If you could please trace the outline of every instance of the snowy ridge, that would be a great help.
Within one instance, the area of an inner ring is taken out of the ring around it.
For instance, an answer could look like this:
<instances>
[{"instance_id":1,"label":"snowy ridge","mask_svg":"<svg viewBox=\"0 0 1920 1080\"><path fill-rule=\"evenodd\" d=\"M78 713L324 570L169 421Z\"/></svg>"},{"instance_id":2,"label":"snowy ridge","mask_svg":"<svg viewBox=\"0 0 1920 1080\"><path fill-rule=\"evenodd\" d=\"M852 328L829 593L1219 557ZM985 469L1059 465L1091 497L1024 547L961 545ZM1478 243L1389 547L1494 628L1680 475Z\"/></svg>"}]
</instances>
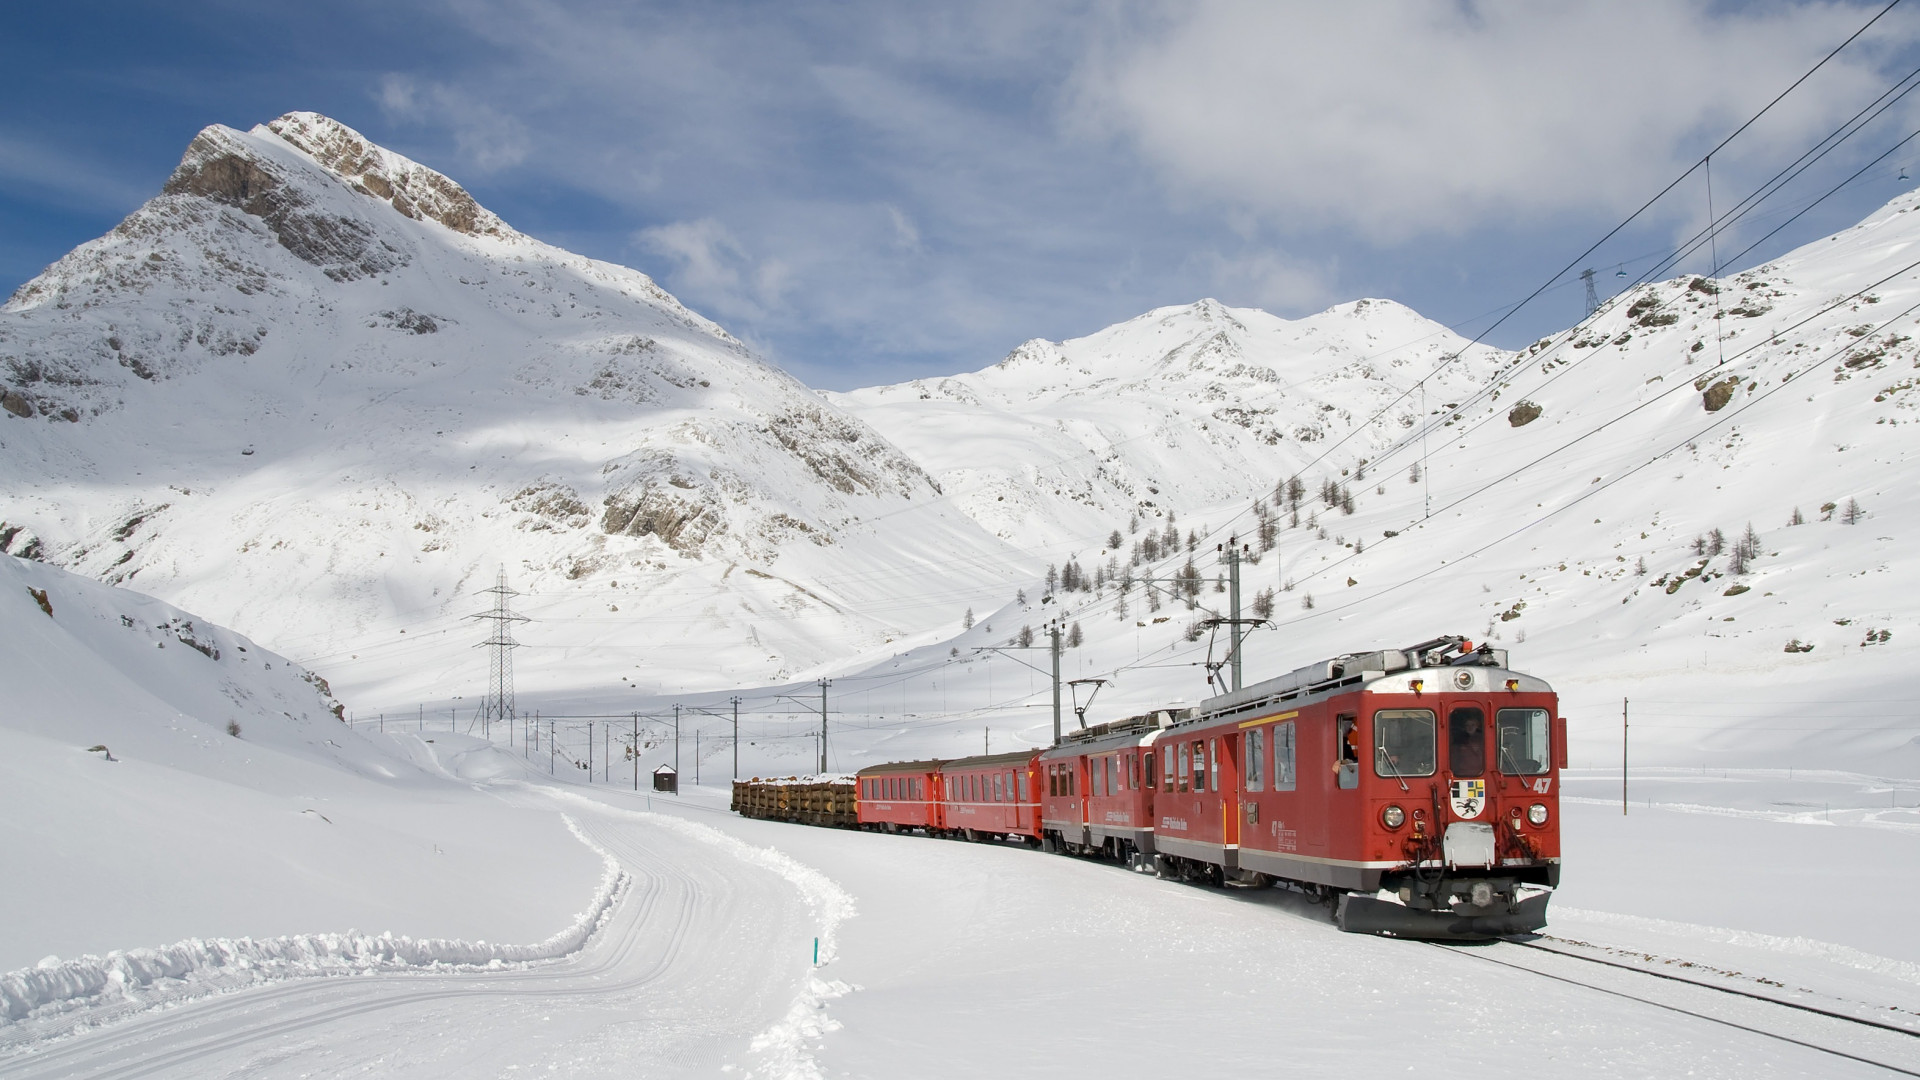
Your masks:
<instances>
[{"instance_id":1,"label":"snowy ridge","mask_svg":"<svg viewBox=\"0 0 1920 1080\"><path fill-rule=\"evenodd\" d=\"M247 132L212 126L198 135L160 195L20 288L0 314L0 548L172 600L324 669L344 694L378 703L426 699L474 663L465 621L503 565L545 622L569 622L609 683L637 650L680 652L717 684L780 676L924 627L928 615L865 568L896 563L910 541L963 555L962 591L1009 580L1002 545L938 501L929 476L883 438L685 307L638 271L580 257L513 232L453 182L321 116L294 113ZM523 682L580 677L580 657L548 651L522 657ZM697 611L702 634L643 612ZM868 524L884 517L911 527L911 537Z\"/></svg>"},{"instance_id":2,"label":"snowy ridge","mask_svg":"<svg viewBox=\"0 0 1920 1080\"><path fill-rule=\"evenodd\" d=\"M0 973L0 1020L12 1023L76 1009L101 1009L122 1005L140 1009L290 978L355 974L413 968L487 968L524 967L563 958L580 950L603 923L632 880L612 856L580 830L572 818L561 815L572 835L602 858L605 872L593 896L569 926L543 941L525 945L349 932L288 935L265 940L216 938L187 940L156 948L138 948L63 960L48 958L35 967Z\"/></svg>"}]
</instances>

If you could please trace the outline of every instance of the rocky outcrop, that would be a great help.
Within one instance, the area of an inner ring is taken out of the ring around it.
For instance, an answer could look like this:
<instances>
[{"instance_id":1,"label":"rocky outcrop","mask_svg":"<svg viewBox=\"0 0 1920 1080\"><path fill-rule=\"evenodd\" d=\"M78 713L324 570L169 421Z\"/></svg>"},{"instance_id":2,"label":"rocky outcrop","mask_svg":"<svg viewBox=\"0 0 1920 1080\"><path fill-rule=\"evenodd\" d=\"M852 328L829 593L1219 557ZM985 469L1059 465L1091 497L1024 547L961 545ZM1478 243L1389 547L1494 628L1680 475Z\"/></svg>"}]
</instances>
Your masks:
<instances>
[{"instance_id":1,"label":"rocky outcrop","mask_svg":"<svg viewBox=\"0 0 1920 1080\"><path fill-rule=\"evenodd\" d=\"M512 231L495 215L480 206L462 186L442 174L371 143L354 130L330 118L311 112L291 112L269 123L265 127L360 192L384 202L406 217L434 221L464 235L508 236Z\"/></svg>"},{"instance_id":2,"label":"rocky outcrop","mask_svg":"<svg viewBox=\"0 0 1920 1080\"><path fill-rule=\"evenodd\" d=\"M163 187L163 194L195 196L230 206L262 221L285 249L302 260L322 269L331 279L344 282L375 275L403 266L409 261L405 253L381 240L368 222L316 209L280 164L260 156L227 129L212 126L195 137L176 170Z\"/></svg>"}]
</instances>

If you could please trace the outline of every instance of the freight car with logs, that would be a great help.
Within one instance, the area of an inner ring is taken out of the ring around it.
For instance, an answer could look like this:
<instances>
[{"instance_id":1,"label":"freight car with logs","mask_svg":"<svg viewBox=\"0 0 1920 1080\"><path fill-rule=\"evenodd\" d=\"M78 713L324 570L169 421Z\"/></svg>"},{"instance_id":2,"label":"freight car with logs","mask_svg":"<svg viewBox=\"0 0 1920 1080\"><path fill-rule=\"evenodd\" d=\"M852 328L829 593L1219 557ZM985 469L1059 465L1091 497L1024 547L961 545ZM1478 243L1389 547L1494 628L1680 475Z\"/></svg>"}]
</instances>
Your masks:
<instances>
[{"instance_id":1,"label":"freight car with logs","mask_svg":"<svg viewBox=\"0 0 1920 1080\"><path fill-rule=\"evenodd\" d=\"M1158 711L1076 731L1051 748L988 756L876 765L838 782L845 795L768 794L761 789L805 788L794 780L735 784L734 809L752 816L975 840L1018 840L1051 852L1103 856L1186 881L1261 886L1283 882L1330 903L1341 930L1438 939L1482 938L1540 929L1561 868L1558 795L1567 737L1555 694L1547 682L1509 668L1506 651L1447 636L1406 648L1339 656L1183 709Z\"/></svg>"}]
</instances>

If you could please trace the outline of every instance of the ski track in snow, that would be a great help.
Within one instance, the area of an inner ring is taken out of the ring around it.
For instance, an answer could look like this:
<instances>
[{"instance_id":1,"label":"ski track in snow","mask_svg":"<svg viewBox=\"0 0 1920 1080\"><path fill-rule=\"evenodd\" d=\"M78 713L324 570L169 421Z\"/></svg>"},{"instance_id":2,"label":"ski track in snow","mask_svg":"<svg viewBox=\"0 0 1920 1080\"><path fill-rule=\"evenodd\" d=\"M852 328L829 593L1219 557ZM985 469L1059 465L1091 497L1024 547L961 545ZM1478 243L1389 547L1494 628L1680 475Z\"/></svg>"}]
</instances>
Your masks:
<instances>
[{"instance_id":1,"label":"ski track in snow","mask_svg":"<svg viewBox=\"0 0 1920 1080\"><path fill-rule=\"evenodd\" d=\"M826 875L773 848L755 846L712 827L667 815L625 809L571 791L506 781L501 786L569 804L563 818L575 836L604 860L604 879L588 907L565 932L532 946L350 934L294 935L271 940L194 940L159 949L133 949L5 974L8 1014L0 1029L13 1028L5 1064L33 1075L65 1075L73 1061L110 1062L106 1075L149 1075L206 1060L208 1069L251 1073L271 1046L295 1034L318 1045L361 1043L353 1029L369 1009L389 1010L445 998L499 1001L501 979L535 978L519 996L535 1002L551 994L586 995L587 1009L613 1008L623 995L654 988L657 998L678 1001L688 993L658 988L679 980L699 985L711 979L702 951L738 949L725 933L694 929L695 907L720 907L722 901L694 879L736 865L764 872L794 894L808 915L796 929L817 934L821 967L835 959L838 926L856 912L851 896ZM854 989L814 970L797 979L784 1001L769 1001L756 1027L731 1031L754 1012L717 1010L704 1029L669 1016L655 1041L694 1040L692 1050L680 1045L675 1063L690 1067L718 1064L717 1055L754 1080L817 1080L823 1075L812 1052L839 1025L825 1013L828 1003ZM689 874L656 847L635 846L626 838L661 833L723 856ZM754 986L738 996L777 993L783 981L763 956L737 969ZM513 1044L539 1041L536 1033L503 1027L488 1034ZM583 1045L612 1038L604 1029L580 1035ZM150 1068L143 1064L154 1042L167 1049ZM445 1037L458 1041L461 1027L486 1023L463 1018ZM224 1030L216 1041L200 1042L203 1027ZM679 902L661 909L662 882ZM377 979L318 978L347 975L390 977ZM578 813L604 824L585 828ZM632 1056L630 1035L621 1054Z\"/></svg>"},{"instance_id":2,"label":"ski track in snow","mask_svg":"<svg viewBox=\"0 0 1920 1080\"><path fill-rule=\"evenodd\" d=\"M72 1011L139 1010L296 978L353 975L409 969L464 970L523 969L575 955L601 926L632 881L612 854L584 833L571 816L561 815L571 834L602 858L605 872L589 903L566 928L542 942L526 945L348 932L286 935L269 939L231 938L191 939L155 948L137 948L64 960L50 959L35 967L0 973L0 1027Z\"/></svg>"},{"instance_id":3,"label":"ski track in snow","mask_svg":"<svg viewBox=\"0 0 1920 1080\"><path fill-rule=\"evenodd\" d=\"M774 848L753 845L718 829L670 815L615 808L573 791L555 790L549 793L558 800L590 806L600 811L634 817L710 845L739 861L769 870L794 885L819 920L819 965L828 965L837 956L836 931L841 923L857 914L852 896L825 874ZM824 1013L828 1003L854 989L845 983L810 975L802 992L782 1019L755 1037L750 1049L765 1056L765 1070L744 1075L772 1080L815 1080L823 1075L809 1052L809 1046L840 1026Z\"/></svg>"}]
</instances>

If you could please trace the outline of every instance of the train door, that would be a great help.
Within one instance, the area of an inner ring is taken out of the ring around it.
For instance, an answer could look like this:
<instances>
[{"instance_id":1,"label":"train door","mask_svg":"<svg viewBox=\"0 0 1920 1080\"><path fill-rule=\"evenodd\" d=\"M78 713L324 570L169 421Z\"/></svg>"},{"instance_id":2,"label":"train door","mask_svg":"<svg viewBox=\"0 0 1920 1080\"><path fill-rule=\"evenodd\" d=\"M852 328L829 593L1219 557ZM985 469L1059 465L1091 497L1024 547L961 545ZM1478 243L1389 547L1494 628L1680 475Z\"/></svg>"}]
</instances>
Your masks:
<instances>
[{"instance_id":1,"label":"train door","mask_svg":"<svg viewBox=\"0 0 1920 1080\"><path fill-rule=\"evenodd\" d=\"M1242 816L1241 763L1242 733L1234 732L1220 738L1222 761L1218 780L1223 829L1223 843L1229 847L1237 847L1240 843Z\"/></svg>"},{"instance_id":2,"label":"train door","mask_svg":"<svg viewBox=\"0 0 1920 1080\"><path fill-rule=\"evenodd\" d=\"M1300 833L1304 849L1311 853L1323 853L1327 850L1329 830L1329 806L1337 784L1340 761L1336 732L1324 713L1303 713L1298 728L1300 765L1297 788L1302 797L1296 805L1300 806Z\"/></svg>"}]
</instances>

